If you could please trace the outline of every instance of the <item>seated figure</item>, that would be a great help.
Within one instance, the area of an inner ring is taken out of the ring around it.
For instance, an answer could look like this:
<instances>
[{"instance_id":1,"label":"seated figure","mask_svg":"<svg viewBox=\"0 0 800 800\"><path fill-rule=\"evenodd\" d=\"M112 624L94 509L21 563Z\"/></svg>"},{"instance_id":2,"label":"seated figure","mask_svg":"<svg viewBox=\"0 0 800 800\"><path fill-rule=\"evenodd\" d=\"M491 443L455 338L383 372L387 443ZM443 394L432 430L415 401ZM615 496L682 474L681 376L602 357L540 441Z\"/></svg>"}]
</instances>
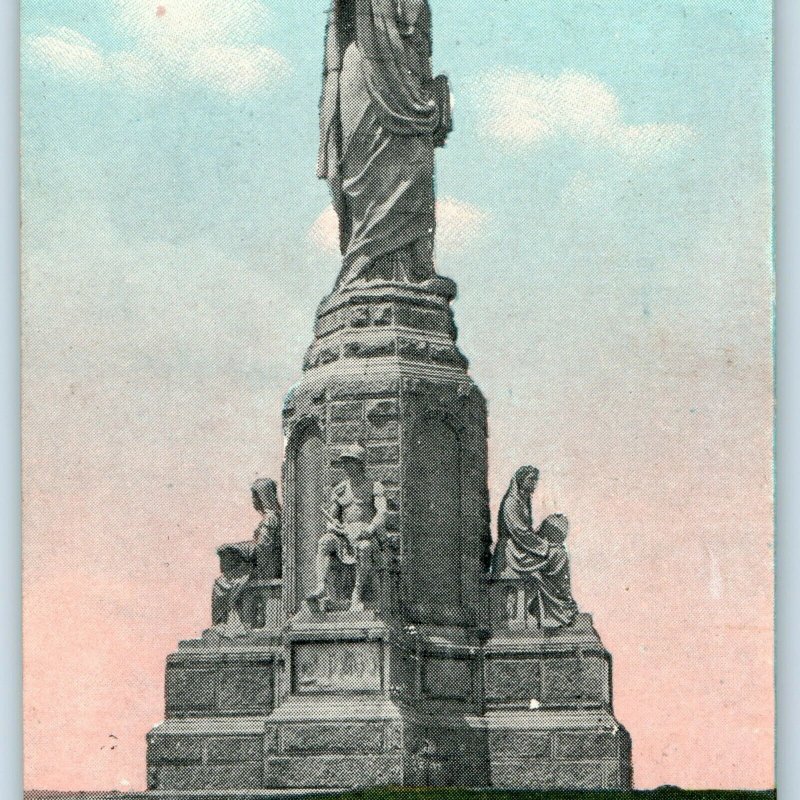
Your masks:
<instances>
[{"instance_id":1,"label":"seated figure","mask_svg":"<svg viewBox=\"0 0 800 800\"><path fill-rule=\"evenodd\" d=\"M307 599L311 602L316 602L321 610L326 610L330 596L330 588L336 563L355 566L355 577L350 606L352 610L363 609L365 591L377 573L377 558L380 551L380 539L384 532L387 510L387 504L383 483L369 482L366 475L366 452L362 445L354 444L345 449L338 461L345 473L346 478L333 489L329 506L324 511L327 521L327 531L319 540L317 548L317 586Z\"/></svg>"},{"instance_id":2,"label":"seated figure","mask_svg":"<svg viewBox=\"0 0 800 800\"><path fill-rule=\"evenodd\" d=\"M222 574L215 581L212 592L212 625L223 628L231 635L237 635L244 632L244 625L242 617L242 602L244 590L251 577L253 565L254 542L249 541L223 545L217 549Z\"/></svg>"},{"instance_id":3,"label":"seated figure","mask_svg":"<svg viewBox=\"0 0 800 800\"><path fill-rule=\"evenodd\" d=\"M257 479L251 487L253 506L263 517L254 531L253 538L255 544L253 577L259 580L270 580L282 577L281 513L281 509L277 495L277 484L273 479Z\"/></svg>"},{"instance_id":4,"label":"seated figure","mask_svg":"<svg viewBox=\"0 0 800 800\"><path fill-rule=\"evenodd\" d=\"M572 624L578 610L571 591L569 558L564 544L568 528L567 519L561 514L549 516L538 529L534 529L531 505L531 497L538 483L539 471L529 465L517 470L501 504L498 522L498 541L492 558L491 575L498 578L515 578L533 586L535 593L527 611L536 617L541 628L557 628Z\"/></svg>"},{"instance_id":5,"label":"seated figure","mask_svg":"<svg viewBox=\"0 0 800 800\"><path fill-rule=\"evenodd\" d=\"M280 507L277 497L277 485L272 479L258 479L251 488L254 508L263 516L249 541L223 545L217 549L222 574L215 582L212 593L212 624L227 636L243 635L248 629L256 626L259 615L257 593L247 591L259 581L268 581L281 577L282 568Z\"/></svg>"}]
</instances>

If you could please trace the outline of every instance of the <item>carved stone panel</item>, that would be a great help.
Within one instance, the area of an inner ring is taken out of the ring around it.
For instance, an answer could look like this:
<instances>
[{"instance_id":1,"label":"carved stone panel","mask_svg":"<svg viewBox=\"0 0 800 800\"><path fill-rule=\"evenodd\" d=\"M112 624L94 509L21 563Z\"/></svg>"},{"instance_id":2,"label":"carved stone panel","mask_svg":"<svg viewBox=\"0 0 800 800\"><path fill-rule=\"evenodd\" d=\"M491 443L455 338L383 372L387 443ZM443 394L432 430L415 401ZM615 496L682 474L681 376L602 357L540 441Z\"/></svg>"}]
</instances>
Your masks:
<instances>
[{"instance_id":1,"label":"carved stone panel","mask_svg":"<svg viewBox=\"0 0 800 800\"><path fill-rule=\"evenodd\" d=\"M403 508L408 523L404 526L404 561L407 566L406 581L408 601L418 606L458 606L461 602L461 549L462 545L461 518L461 449L458 433L444 417L433 414L418 419L410 441L405 445L405 484L403 488Z\"/></svg>"},{"instance_id":2,"label":"carved stone panel","mask_svg":"<svg viewBox=\"0 0 800 800\"><path fill-rule=\"evenodd\" d=\"M343 642L298 643L293 646L292 689L296 694L380 692L383 686L382 663L382 646L380 642Z\"/></svg>"},{"instance_id":3,"label":"carved stone panel","mask_svg":"<svg viewBox=\"0 0 800 800\"><path fill-rule=\"evenodd\" d=\"M485 675L486 697L488 701L501 704L518 705L522 707L529 707L530 700L541 700L541 663L538 659L510 657L506 658L490 658L486 659Z\"/></svg>"},{"instance_id":4,"label":"carved stone panel","mask_svg":"<svg viewBox=\"0 0 800 800\"><path fill-rule=\"evenodd\" d=\"M239 764L213 765L166 765L161 768L158 783L158 789L170 791L182 791L197 790L198 788L223 790L233 786L245 789L258 789L263 783L263 766L261 762L247 762Z\"/></svg>"},{"instance_id":5,"label":"carved stone panel","mask_svg":"<svg viewBox=\"0 0 800 800\"><path fill-rule=\"evenodd\" d=\"M526 757L521 759L498 760L492 763L491 772L492 785L505 787L513 789L552 789L556 784L555 772L557 768L550 758L534 759Z\"/></svg>"},{"instance_id":6,"label":"carved stone panel","mask_svg":"<svg viewBox=\"0 0 800 800\"><path fill-rule=\"evenodd\" d=\"M395 785L402 783L402 759L399 754L381 755L344 755L311 756L309 755L268 757L265 764L265 784L272 788L301 788L305 790L309 787L341 789L356 786Z\"/></svg>"},{"instance_id":7,"label":"carved stone panel","mask_svg":"<svg viewBox=\"0 0 800 800\"><path fill-rule=\"evenodd\" d=\"M260 761L263 754L263 740L261 736L241 736L226 735L209 737L205 741L205 762L214 764L250 762Z\"/></svg>"},{"instance_id":8,"label":"carved stone panel","mask_svg":"<svg viewBox=\"0 0 800 800\"><path fill-rule=\"evenodd\" d=\"M308 754L313 755L354 753L352 754L380 753L383 749L383 724L378 722L348 723L340 722L333 724L310 722L310 723L288 726L281 732L281 752L287 754Z\"/></svg>"},{"instance_id":9,"label":"carved stone panel","mask_svg":"<svg viewBox=\"0 0 800 800\"><path fill-rule=\"evenodd\" d=\"M431 657L427 657L424 662L423 669L423 691L426 696L432 699L453 700L467 700L472 692L471 669L470 662L466 660Z\"/></svg>"},{"instance_id":10,"label":"carved stone panel","mask_svg":"<svg viewBox=\"0 0 800 800\"><path fill-rule=\"evenodd\" d=\"M559 732L557 736L556 754L559 758L580 760L587 759L614 758L619 755L619 738L614 731L597 730L587 732L567 731Z\"/></svg>"},{"instance_id":11,"label":"carved stone panel","mask_svg":"<svg viewBox=\"0 0 800 800\"><path fill-rule=\"evenodd\" d=\"M318 540L325 532L325 521L321 509L326 504L327 473L326 450L320 431L316 425L310 425L301 431L294 449L294 498L296 585L297 596L300 601L312 591L316 583L315 565Z\"/></svg>"},{"instance_id":12,"label":"carved stone panel","mask_svg":"<svg viewBox=\"0 0 800 800\"><path fill-rule=\"evenodd\" d=\"M221 669L218 680L218 707L221 713L268 713L272 710L273 684L272 664L270 663L262 667L254 665L246 669L237 664Z\"/></svg>"},{"instance_id":13,"label":"carved stone panel","mask_svg":"<svg viewBox=\"0 0 800 800\"><path fill-rule=\"evenodd\" d=\"M610 703L609 683L610 679L608 664L604 659L597 656L581 658L547 658L542 663L542 701L544 705L552 707L566 706L601 705Z\"/></svg>"},{"instance_id":14,"label":"carved stone panel","mask_svg":"<svg viewBox=\"0 0 800 800\"><path fill-rule=\"evenodd\" d=\"M201 736L157 735L151 735L148 739L148 756L153 762L162 763L199 763L203 761L204 741Z\"/></svg>"},{"instance_id":15,"label":"carved stone panel","mask_svg":"<svg viewBox=\"0 0 800 800\"><path fill-rule=\"evenodd\" d=\"M188 669L181 667L168 666L166 673L166 697L168 714L175 714L207 711L214 708L215 700L216 673L213 668L199 669Z\"/></svg>"}]
</instances>

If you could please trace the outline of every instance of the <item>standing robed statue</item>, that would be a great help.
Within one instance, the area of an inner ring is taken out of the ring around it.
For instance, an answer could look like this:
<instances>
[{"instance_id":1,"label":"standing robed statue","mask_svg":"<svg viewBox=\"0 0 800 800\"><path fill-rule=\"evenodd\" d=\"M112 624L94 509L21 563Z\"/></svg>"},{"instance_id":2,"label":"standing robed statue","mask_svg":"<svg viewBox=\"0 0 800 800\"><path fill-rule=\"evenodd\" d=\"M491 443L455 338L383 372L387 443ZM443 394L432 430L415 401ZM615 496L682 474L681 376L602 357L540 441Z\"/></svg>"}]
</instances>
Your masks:
<instances>
[{"instance_id":1,"label":"standing robed statue","mask_svg":"<svg viewBox=\"0 0 800 800\"><path fill-rule=\"evenodd\" d=\"M433 255L435 221L434 148L443 145L452 126L448 83L445 76L431 76L431 13L427 0L333 0L327 27L323 90L320 108L321 128L318 175L329 183L338 219L343 263L337 282L338 288L363 280L424 281L434 276Z\"/></svg>"}]
</instances>

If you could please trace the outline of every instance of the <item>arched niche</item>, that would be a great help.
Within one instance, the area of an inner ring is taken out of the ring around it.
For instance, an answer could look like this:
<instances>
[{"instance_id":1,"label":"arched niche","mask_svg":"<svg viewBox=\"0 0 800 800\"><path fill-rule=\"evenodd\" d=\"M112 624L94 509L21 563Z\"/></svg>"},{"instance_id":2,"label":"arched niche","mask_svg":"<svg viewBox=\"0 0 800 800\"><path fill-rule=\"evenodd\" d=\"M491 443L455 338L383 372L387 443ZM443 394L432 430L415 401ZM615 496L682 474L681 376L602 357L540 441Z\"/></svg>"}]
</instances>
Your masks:
<instances>
[{"instance_id":1,"label":"arched niche","mask_svg":"<svg viewBox=\"0 0 800 800\"><path fill-rule=\"evenodd\" d=\"M326 504L329 487L329 470L327 449L320 426L316 420L308 419L298 423L291 435L287 446L285 464L285 510L284 514L285 592L286 610L288 614L295 613L305 597L314 589L316 578L315 560L318 540L325 533L325 521L322 509Z\"/></svg>"},{"instance_id":2,"label":"arched niche","mask_svg":"<svg viewBox=\"0 0 800 800\"><path fill-rule=\"evenodd\" d=\"M455 608L462 604L462 493L463 451L459 426L446 416L433 413L419 416L405 444L403 507L405 517L403 551L407 605L420 608Z\"/></svg>"}]
</instances>

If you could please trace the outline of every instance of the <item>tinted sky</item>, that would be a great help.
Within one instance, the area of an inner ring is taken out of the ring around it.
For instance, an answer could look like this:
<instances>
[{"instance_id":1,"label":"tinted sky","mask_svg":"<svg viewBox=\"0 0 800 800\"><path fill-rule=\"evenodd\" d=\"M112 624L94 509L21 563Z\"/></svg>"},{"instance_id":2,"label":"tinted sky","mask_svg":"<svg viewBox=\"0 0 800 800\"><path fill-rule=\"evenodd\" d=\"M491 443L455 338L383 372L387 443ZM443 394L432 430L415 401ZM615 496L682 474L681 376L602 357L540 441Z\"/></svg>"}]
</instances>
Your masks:
<instances>
[{"instance_id":1,"label":"tinted sky","mask_svg":"<svg viewBox=\"0 0 800 800\"><path fill-rule=\"evenodd\" d=\"M495 508L515 467L533 461L543 470L538 513L559 509L571 516L574 591L614 655L616 716L632 731L637 785L764 787L772 784L771 161L769 4L763 0L691 0L582 2L434 0L435 69L449 73L456 101L456 130L437 162L440 222L438 270L459 281L456 317L472 374L489 399L492 500ZM144 786L144 732L162 716L163 656L206 625L218 543L247 537L256 523L247 492L254 476L280 474L280 400L298 376L316 305L337 274L326 187L314 177L325 0L280 5L274 0L24 0L23 5L23 148L26 761L28 787L88 789Z\"/></svg>"}]
</instances>

